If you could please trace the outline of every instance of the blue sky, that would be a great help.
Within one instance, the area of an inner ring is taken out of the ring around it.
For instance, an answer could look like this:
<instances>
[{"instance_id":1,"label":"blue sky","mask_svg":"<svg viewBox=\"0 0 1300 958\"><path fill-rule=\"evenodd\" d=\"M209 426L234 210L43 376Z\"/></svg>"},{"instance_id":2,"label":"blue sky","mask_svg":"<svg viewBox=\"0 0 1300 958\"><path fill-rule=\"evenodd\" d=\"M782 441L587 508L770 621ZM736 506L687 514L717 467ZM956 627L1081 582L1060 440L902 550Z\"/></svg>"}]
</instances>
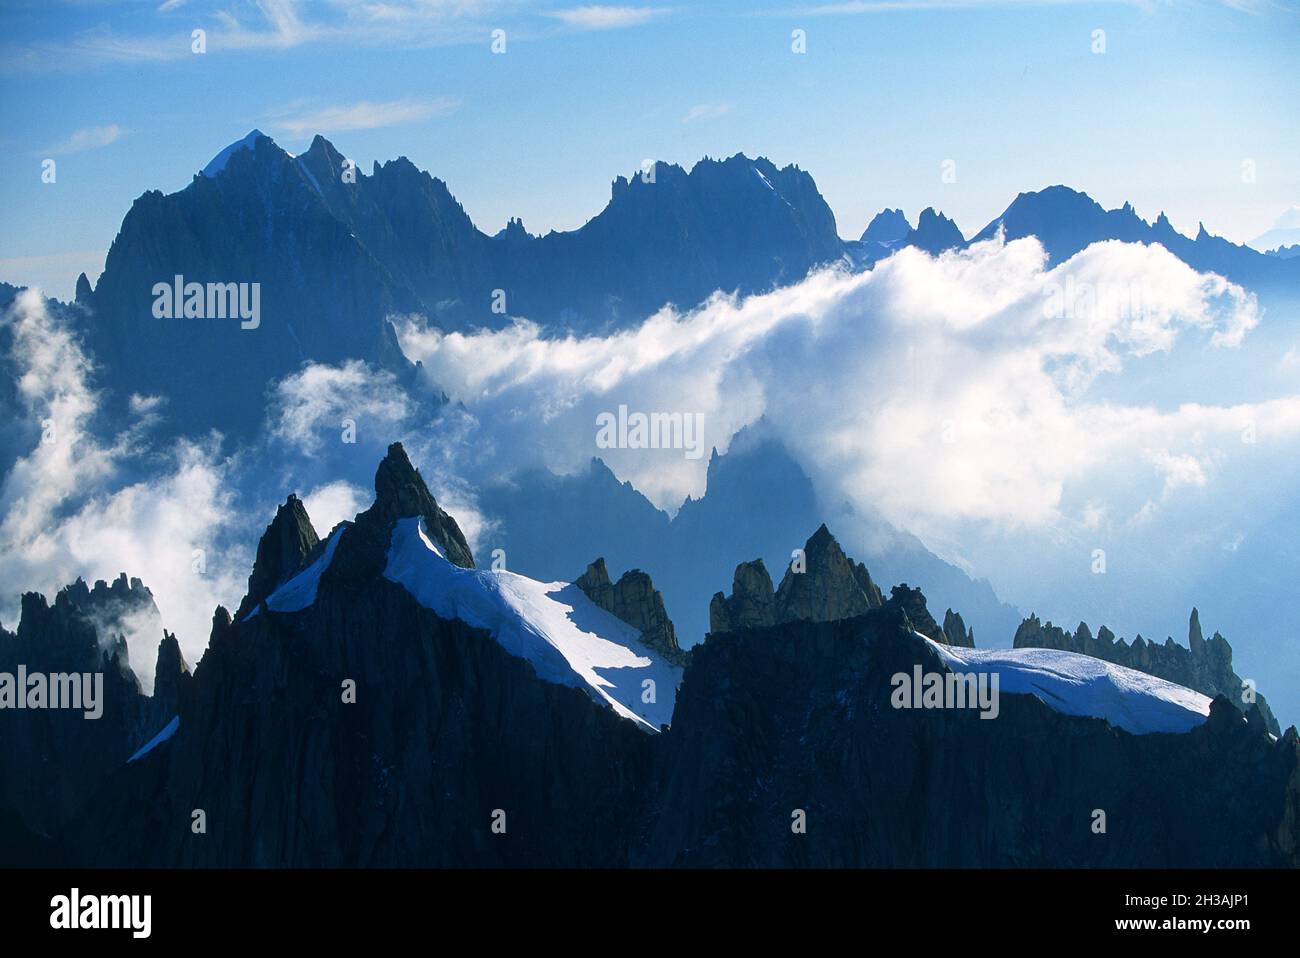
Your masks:
<instances>
[{"instance_id":1,"label":"blue sky","mask_svg":"<svg viewBox=\"0 0 1300 958\"><path fill-rule=\"evenodd\" d=\"M841 236L857 237L876 210L901 206L911 218L929 204L946 212L970 236L1021 192L1063 181L1114 207L1129 199L1149 219L1164 209L1179 228L1194 233L1198 223L1237 242L1250 241L1300 200L1300 8L1280 0L1150 0L1103 2L954 0L847 3L731 3L608 5L434 0L194 0L11 2L0 13L0 167L6 212L0 224L0 278L68 296L79 269L95 275L131 201L148 189L180 190L217 150L256 126L296 153L319 131L363 166L403 154L446 181L480 227L492 232L517 215L532 232L575 228L605 205L611 180L652 157L689 165L704 155L759 154L809 170L836 214ZM191 53L191 30L207 30L207 53ZM56 158L57 183L41 183L41 161ZM505 30L506 53L491 53L492 30ZM806 30L806 54L790 50L794 29ZM956 183L942 182L941 163L956 161ZM1093 30L1105 30L1105 53L1092 53ZM1255 182L1242 182L1245 161L1254 162Z\"/></svg>"}]
</instances>

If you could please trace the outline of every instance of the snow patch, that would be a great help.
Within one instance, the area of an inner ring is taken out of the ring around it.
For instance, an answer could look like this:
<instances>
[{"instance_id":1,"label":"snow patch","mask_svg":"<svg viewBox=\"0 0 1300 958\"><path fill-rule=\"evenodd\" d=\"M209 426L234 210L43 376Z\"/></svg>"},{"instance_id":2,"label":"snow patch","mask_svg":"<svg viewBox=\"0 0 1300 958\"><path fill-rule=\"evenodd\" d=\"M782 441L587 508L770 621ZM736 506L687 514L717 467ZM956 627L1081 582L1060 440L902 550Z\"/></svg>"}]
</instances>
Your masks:
<instances>
[{"instance_id":1,"label":"snow patch","mask_svg":"<svg viewBox=\"0 0 1300 958\"><path fill-rule=\"evenodd\" d=\"M443 618L457 618L474 627L487 630L506 651L529 662L541 680L586 690L595 700L652 732L671 720L681 669L664 661L641 642L639 631L592 603L577 586L562 582L543 583L505 570L464 569L449 562L427 535L420 518L399 519L393 532L384 577L405 587L419 603ZM644 680L654 680L656 703L642 702Z\"/></svg>"},{"instance_id":2,"label":"snow patch","mask_svg":"<svg viewBox=\"0 0 1300 958\"><path fill-rule=\"evenodd\" d=\"M307 608L314 603L321 576L329 566L342 535L348 524L342 522L329 536L323 553L316 561L274 590L264 601L269 609L276 612L294 612ZM260 608L260 604L244 617L244 621L252 619Z\"/></svg>"},{"instance_id":3,"label":"snow patch","mask_svg":"<svg viewBox=\"0 0 1300 958\"><path fill-rule=\"evenodd\" d=\"M295 160L299 169L310 183L317 193L323 195L321 188L319 183L314 175L303 161L301 157L296 157Z\"/></svg>"},{"instance_id":4,"label":"snow patch","mask_svg":"<svg viewBox=\"0 0 1300 958\"><path fill-rule=\"evenodd\" d=\"M172 738L179 729L180 721L179 716L174 716L161 731L127 760L128 764L137 760L147 754L156 747Z\"/></svg>"},{"instance_id":5,"label":"snow patch","mask_svg":"<svg viewBox=\"0 0 1300 958\"><path fill-rule=\"evenodd\" d=\"M999 693L1030 694L1062 714L1102 718L1113 726L1137 735L1161 732L1182 734L1202 724L1209 715L1211 699L1205 695L1148 674L1082 654L1058 650L1033 648L980 650L946 646L917 633L917 637L930 645L952 671L962 674L978 673L999 674Z\"/></svg>"},{"instance_id":6,"label":"snow patch","mask_svg":"<svg viewBox=\"0 0 1300 958\"><path fill-rule=\"evenodd\" d=\"M243 149L254 149L254 144L258 138L265 135L255 128L243 138L231 144L219 152L202 170L202 175L211 179L223 171L231 156Z\"/></svg>"}]
</instances>

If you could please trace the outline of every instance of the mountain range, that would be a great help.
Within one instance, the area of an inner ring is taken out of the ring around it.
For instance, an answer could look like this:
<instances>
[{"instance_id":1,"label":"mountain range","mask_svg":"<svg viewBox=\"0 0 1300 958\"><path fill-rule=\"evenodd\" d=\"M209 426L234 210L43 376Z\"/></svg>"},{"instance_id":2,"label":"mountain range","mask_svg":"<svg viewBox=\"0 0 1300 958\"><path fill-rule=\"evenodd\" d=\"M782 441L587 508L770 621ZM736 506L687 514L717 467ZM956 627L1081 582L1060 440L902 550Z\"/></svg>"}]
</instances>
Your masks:
<instances>
[{"instance_id":1,"label":"mountain range","mask_svg":"<svg viewBox=\"0 0 1300 958\"><path fill-rule=\"evenodd\" d=\"M594 562L581 587L474 566L455 519L440 508L400 445L391 446L375 474L375 502L321 540L299 500L289 497L264 535L237 615L215 610L208 648L192 671L164 633L151 696L123 668L111 621L96 625L96 611L109 598L144 603L143 585L123 581L63 590L52 604L30 593L16 634L0 631L0 671L24 661L30 669L109 669L104 718L88 737L79 712L23 710L6 714L5 748L0 749L0 862L99 866L996 866L1131 867L1300 865L1300 737L1270 734L1258 705L1209 696L1101 658L1058 649L978 650L951 614L941 629L917 589L895 586L887 599L863 565L845 555L824 526L806 541L807 568L789 572L765 614L741 615L740 591L763 606L762 592L743 586L722 599L733 614L702 645L674 662L658 638L610 613L654 606L651 582L612 585ZM900 678L998 676L1002 691L984 710L899 695ZM754 582L743 561L735 583Z\"/></svg>"},{"instance_id":2,"label":"mountain range","mask_svg":"<svg viewBox=\"0 0 1300 958\"><path fill-rule=\"evenodd\" d=\"M99 279L79 278L74 304L47 303L79 335L102 403L89 431L120 421L142 395L162 397L156 439L226 437L234 501L263 532L241 602L215 609L203 656L192 666L138 577L24 594L15 631L0 626L0 671L103 672L103 719L43 710L5 711L0 763L0 863L177 866L1271 866L1300 864L1300 741L1238 672L1224 636L1205 638L1193 609L1186 643L1117 640L1109 628L1065 630L1004 602L990 586L864 507L823 500L800 462L761 419L709 455L704 491L668 512L596 458L572 475L537 468L473 478L475 516L462 527L395 442L374 471L372 503L334 528L319 528L295 491L270 516L266 488L294 487L294 467L267 443L269 390L310 364L365 363L405 396L431 447L451 438L457 408L402 351L395 323L409 315L449 332L495 329L524 316L550 338L626 331L666 304L687 310L718 292L757 293L792 283L821 266L862 271L909 247L939 256L994 237L1038 237L1052 266L1098 241L1158 243L1196 270L1216 272L1267 299L1297 296L1300 258L1260 253L1200 232L1193 238L1060 185L1024 194L969 240L940 210L882 210L859 239L845 241L809 173L741 155L684 168L659 162L613 182L608 206L577 231L532 236L517 219L492 236L478 229L444 183L402 158L360 172L321 136L296 157L256 130L219 153L180 192L145 192L128 211ZM258 283L261 318L247 329L236 319L159 320L154 287L174 283ZM997 712L897 703L892 677L999 677ZM0 421L4 472L30 449L31 423L16 413ZM369 471L371 439L321 456L319 468ZM0 375L0 411L24 409L18 377ZM147 663L125 634L154 636L157 661ZM1242 566L1254 588L1288 567ZM11 327L0 323L0 353L9 354ZM20 291L0 283L0 309ZM139 440L111 436L114 454Z\"/></svg>"},{"instance_id":3,"label":"mountain range","mask_svg":"<svg viewBox=\"0 0 1300 958\"><path fill-rule=\"evenodd\" d=\"M568 476L534 468L486 485L479 492L479 508L499 529L492 542L503 550L512 568L541 579L571 578L599 550L615 570L638 568L648 571L661 591L684 645L692 645L709 631L708 606L719 582L729 581L738 554L763 561L773 570L784 568L809 531L826 520L847 531L846 544L894 582L921 582L938 602L962 610L984 635L1012 637L1022 618L1018 610L998 599L991 586L933 555L919 540L891 527L880 518L819 501L810 477L762 421L731 438L726 454L711 453L704 495L686 500L673 516L656 507L629 483L620 481L602 460L593 458L587 469Z\"/></svg>"},{"instance_id":4,"label":"mountain range","mask_svg":"<svg viewBox=\"0 0 1300 958\"><path fill-rule=\"evenodd\" d=\"M121 405L133 393L168 397L167 420L178 433L219 429L228 435L249 437L262 425L268 384L310 362L365 360L405 381L414 373L398 346L390 317L417 314L443 330L501 326L511 317L528 317L551 334L606 332L636 324L666 304L688 309L718 291L748 294L795 282L820 265L865 268L906 245L937 254L1001 233L1009 240L1035 235L1044 243L1053 264L1102 239L1161 244L1197 270L1216 272L1255 291L1294 293L1300 286L1300 261L1265 255L1200 231L1194 239L1178 234L1163 215L1148 224L1129 207L1107 211L1085 194L1061 186L1019 195L1003 214L967 241L952 221L933 209L923 210L914 228L900 210L884 210L858 240L841 241L832 212L807 171L737 154L723 160L703 159L688 170L661 161L614 181L607 206L578 230L534 236L516 219L492 236L478 229L445 184L402 157L361 172L320 135L296 157L256 130L223 150L178 193L145 192L127 212L98 281L78 278L78 320ZM255 330L222 320L161 322L152 313L154 285L181 276L186 283L259 283L263 321ZM196 377L202 388L180 388L177 372Z\"/></svg>"}]
</instances>

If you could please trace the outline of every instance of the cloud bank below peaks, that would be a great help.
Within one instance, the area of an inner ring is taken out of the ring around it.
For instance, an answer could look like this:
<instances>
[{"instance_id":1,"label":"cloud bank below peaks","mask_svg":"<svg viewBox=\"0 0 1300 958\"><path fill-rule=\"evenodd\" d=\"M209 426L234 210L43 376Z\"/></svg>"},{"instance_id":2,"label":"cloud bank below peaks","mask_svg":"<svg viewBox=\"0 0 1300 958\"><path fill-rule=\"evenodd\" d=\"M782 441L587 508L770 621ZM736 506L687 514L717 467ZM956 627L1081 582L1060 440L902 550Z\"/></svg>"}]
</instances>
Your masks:
<instances>
[{"instance_id":1,"label":"cloud bank below peaks","mask_svg":"<svg viewBox=\"0 0 1300 958\"><path fill-rule=\"evenodd\" d=\"M18 414L25 448L0 481L0 584L0 616L8 628L16 628L20 591L39 591L49 598L76 578L113 580L122 570L141 579L153 592L165 627L176 632L188 661L194 665L206 647L213 608L240 597L252 550L228 545L243 534L230 486L231 461L218 458L214 442L181 441L160 455L147 450L142 436L155 415L156 400L132 396L130 422L97 425L101 397L92 384L94 367L63 318L34 289L21 292L0 320L10 333L7 359L18 382ZM151 687L160 632L126 635L131 663L146 688ZM99 433L118 427L107 440Z\"/></svg>"},{"instance_id":2,"label":"cloud bank below peaks","mask_svg":"<svg viewBox=\"0 0 1300 958\"><path fill-rule=\"evenodd\" d=\"M1212 350L1237 348L1260 318L1254 297L1216 276L1199 274L1158 246L1101 242L1049 271L1041 245L1032 238L1006 243L996 239L937 257L907 248L863 274L824 270L791 287L742 299L720 295L690 313L664 309L632 329L604 337L545 339L537 326L521 318L504 330L448 334L409 319L400 324L401 343L410 359L422 361L429 380L463 403L488 435L501 471L537 462L564 473L598 455L663 507L675 508L685 495L702 493L707 459L691 460L680 449L598 448L596 416L619 409L703 415L706 445L722 448L739 428L764 417L808 467L823 497L873 510L953 554L974 522L1006 528L1094 527L1101 517L1147 515L1181 486L1211 483L1218 465L1242 446L1241 433L1253 422L1257 437L1295 439L1297 397L1248 406L1186 405L1169 411L1097 398L1099 377L1118 376L1150 354L1170 351L1181 337Z\"/></svg>"}]
</instances>

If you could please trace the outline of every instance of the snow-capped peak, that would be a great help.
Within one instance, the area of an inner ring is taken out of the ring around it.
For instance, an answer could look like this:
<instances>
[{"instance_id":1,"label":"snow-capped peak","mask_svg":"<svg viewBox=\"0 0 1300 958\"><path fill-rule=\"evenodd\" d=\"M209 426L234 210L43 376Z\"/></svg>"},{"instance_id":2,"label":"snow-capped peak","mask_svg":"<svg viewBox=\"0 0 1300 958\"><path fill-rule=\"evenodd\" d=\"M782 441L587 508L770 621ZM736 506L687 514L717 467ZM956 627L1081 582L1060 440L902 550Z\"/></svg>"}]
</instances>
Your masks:
<instances>
[{"instance_id":1,"label":"snow-capped peak","mask_svg":"<svg viewBox=\"0 0 1300 958\"><path fill-rule=\"evenodd\" d=\"M243 138L229 145L219 152L202 170L202 175L209 178L215 177L223 170L232 155L242 149L253 149L257 139L266 135L257 129L253 129Z\"/></svg>"},{"instance_id":2,"label":"snow-capped peak","mask_svg":"<svg viewBox=\"0 0 1300 958\"><path fill-rule=\"evenodd\" d=\"M425 532L420 518L404 518L395 523L384 577L405 587L419 603L444 618L455 618L487 631L508 653L528 661L543 681L584 689L596 700L651 732L670 722L682 669L661 659L641 641L640 632L594 604L576 585L562 582L543 583L505 570L461 568L448 561Z\"/></svg>"},{"instance_id":3,"label":"snow-capped peak","mask_svg":"<svg viewBox=\"0 0 1300 958\"><path fill-rule=\"evenodd\" d=\"M1062 714L1100 718L1121 729L1136 735L1159 732L1184 733L1206 722L1212 699L1202 694L1151 675L1090 656L1061 650L1035 648L979 650L942 645L916 632L917 638L930 644L951 671L961 674L980 673L999 674L999 693L1031 694Z\"/></svg>"},{"instance_id":4,"label":"snow-capped peak","mask_svg":"<svg viewBox=\"0 0 1300 958\"><path fill-rule=\"evenodd\" d=\"M384 577L402 586L422 605L445 619L457 619L488 632L510 654L528 661L542 681L584 689L597 701L649 731L656 731L671 720L682 669L665 661L641 640L641 632L595 605L578 586L563 582L543 583L509 571L463 568L450 562L426 532L421 518L411 517L397 520L390 543ZM348 522L335 529L318 559L270 593L264 605L274 612L296 612L313 605L322 574L329 568ZM254 609L244 620L255 618L259 610Z\"/></svg>"}]
</instances>

